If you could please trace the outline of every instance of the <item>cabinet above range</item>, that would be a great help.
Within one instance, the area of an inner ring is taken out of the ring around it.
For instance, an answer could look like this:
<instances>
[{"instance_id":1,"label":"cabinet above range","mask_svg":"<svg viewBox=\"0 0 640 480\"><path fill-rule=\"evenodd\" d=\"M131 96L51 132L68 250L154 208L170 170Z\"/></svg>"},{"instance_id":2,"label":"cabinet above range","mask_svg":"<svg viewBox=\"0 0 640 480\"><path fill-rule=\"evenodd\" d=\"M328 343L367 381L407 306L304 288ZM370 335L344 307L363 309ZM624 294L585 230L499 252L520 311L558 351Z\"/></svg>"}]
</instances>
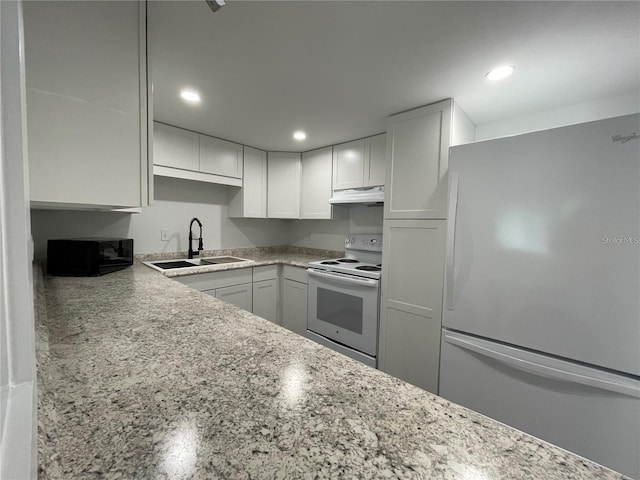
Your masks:
<instances>
[{"instance_id":1,"label":"cabinet above range","mask_svg":"<svg viewBox=\"0 0 640 480\"><path fill-rule=\"evenodd\" d=\"M154 122L154 175L164 176L234 186L242 186L243 168L243 145L158 122Z\"/></svg>"},{"instance_id":2,"label":"cabinet above range","mask_svg":"<svg viewBox=\"0 0 640 480\"><path fill-rule=\"evenodd\" d=\"M340 144L334 146L333 157L333 182L332 186L334 191L339 190L378 186L383 186L385 182L386 142L386 133Z\"/></svg>"}]
</instances>

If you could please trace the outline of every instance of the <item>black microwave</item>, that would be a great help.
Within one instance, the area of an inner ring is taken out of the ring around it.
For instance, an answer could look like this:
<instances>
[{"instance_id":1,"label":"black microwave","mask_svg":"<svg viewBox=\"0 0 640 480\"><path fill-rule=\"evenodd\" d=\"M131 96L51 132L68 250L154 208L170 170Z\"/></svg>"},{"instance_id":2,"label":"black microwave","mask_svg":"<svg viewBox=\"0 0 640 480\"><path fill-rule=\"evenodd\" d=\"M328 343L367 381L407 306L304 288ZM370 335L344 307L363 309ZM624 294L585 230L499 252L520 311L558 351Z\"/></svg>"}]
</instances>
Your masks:
<instances>
[{"instance_id":1,"label":"black microwave","mask_svg":"<svg viewBox=\"0 0 640 480\"><path fill-rule=\"evenodd\" d=\"M119 238L77 238L75 239L54 239L48 240L47 251L47 274L57 276L99 276L123 269L133 264L133 239Z\"/></svg>"}]
</instances>

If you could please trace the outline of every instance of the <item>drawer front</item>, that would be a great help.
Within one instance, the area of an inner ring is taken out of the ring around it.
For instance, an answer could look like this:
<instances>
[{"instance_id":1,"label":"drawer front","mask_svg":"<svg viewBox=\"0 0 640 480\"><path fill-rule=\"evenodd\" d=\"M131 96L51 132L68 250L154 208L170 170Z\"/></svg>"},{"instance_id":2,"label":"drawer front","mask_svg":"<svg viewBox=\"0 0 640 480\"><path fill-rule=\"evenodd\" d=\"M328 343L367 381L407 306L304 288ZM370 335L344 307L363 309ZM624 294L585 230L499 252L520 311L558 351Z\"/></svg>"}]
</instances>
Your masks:
<instances>
[{"instance_id":1,"label":"drawer front","mask_svg":"<svg viewBox=\"0 0 640 480\"><path fill-rule=\"evenodd\" d=\"M292 280L306 284L308 283L308 276L306 268L290 266L285 264L283 267L283 278Z\"/></svg>"},{"instance_id":2,"label":"drawer front","mask_svg":"<svg viewBox=\"0 0 640 480\"><path fill-rule=\"evenodd\" d=\"M205 273L176 277L174 279L190 287L200 291L222 288L252 282L252 268L243 268L237 269Z\"/></svg>"},{"instance_id":3,"label":"drawer front","mask_svg":"<svg viewBox=\"0 0 640 480\"><path fill-rule=\"evenodd\" d=\"M256 282L267 280L276 279L278 278L278 265L269 265L265 266L253 267L253 281Z\"/></svg>"}]
</instances>

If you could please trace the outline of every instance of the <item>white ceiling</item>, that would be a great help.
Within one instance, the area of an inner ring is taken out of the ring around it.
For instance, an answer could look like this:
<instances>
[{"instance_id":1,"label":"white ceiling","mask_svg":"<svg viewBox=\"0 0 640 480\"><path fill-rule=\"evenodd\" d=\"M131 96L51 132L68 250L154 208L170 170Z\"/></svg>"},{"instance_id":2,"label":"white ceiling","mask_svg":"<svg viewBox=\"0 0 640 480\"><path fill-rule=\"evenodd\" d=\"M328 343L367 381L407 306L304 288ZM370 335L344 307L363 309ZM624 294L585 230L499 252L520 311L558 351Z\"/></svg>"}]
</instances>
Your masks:
<instances>
[{"instance_id":1,"label":"white ceiling","mask_svg":"<svg viewBox=\"0 0 640 480\"><path fill-rule=\"evenodd\" d=\"M154 117L158 120L268 150L303 151L386 131L386 116L452 96L477 125L605 97L637 92L640 106L640 2L541 2L323 1L229 1L214 15L203 1L151 1L149 15L151 58L154 89ZM517 65L516 74L500 83L491 83L483 77L489 69L504 62ZM179 97L179 91L186 86L200 91L204 100L197 106L185 104ZM309 138L302 145L291 138L293 129L306 129Z\"/></svg>"}]
</instances>

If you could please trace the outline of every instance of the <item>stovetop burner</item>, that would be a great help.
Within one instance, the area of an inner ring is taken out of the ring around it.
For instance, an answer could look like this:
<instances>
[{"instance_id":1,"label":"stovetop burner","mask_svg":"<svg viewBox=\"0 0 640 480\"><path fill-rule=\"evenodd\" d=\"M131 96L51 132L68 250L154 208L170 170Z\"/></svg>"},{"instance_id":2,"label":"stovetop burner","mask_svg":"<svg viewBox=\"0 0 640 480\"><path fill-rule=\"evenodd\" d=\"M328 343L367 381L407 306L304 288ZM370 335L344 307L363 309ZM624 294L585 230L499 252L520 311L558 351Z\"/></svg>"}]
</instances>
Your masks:
<instances>
[{"instance_id":1,"label":"stovetop burner","mask_svg":"<svg viewBox=\"0 0 640 480\"><path fill-rule=\"evenodd\" d=\"M337 274L333 277L346 276L352 276L375 280L380 280L382 275L382 234L355 234L345 238L345 250L342 257L335 258L327 258L315 261L309 262L310 269L320 271Z\"/></svg>"},{"instance_id":2,"label":"stovetop burner","mask_svg":"<svg viewBox=\"0 0 640 480\"><path fill-rule=\"evenodd\" d=\"M361 266L358 266L354 268L357 270L373 272L377 272L381 271L381 267L372 265L365 265Z\"/></svg>"}]
</instances>

